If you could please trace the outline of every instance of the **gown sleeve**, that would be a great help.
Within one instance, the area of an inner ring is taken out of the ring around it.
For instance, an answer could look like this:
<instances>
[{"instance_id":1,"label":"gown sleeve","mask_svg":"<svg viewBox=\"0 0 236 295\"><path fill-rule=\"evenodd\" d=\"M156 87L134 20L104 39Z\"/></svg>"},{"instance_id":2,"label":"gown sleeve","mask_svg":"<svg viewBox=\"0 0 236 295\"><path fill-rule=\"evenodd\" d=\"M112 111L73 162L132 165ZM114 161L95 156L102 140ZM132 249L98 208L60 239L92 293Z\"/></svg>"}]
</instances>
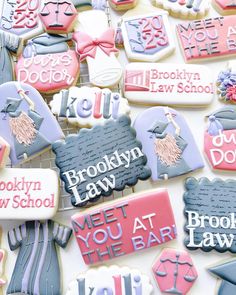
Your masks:
<instances>
[{"instance_id":1,"label":"gown sleeve","mask_svg":"<svg viewBox=\"0 0 236 295\"><path fill-rule=\"evenodd\" d=\"M70 238L72 233L72 229L63 225L61 225L55 222L54 224L53 233L53 237L55 241L60 247L64 248L66 247L68 242Z\"/></svg>"},{"instance_id":2,"label":"gown sleeve","mask_svg":"<svg viewBox=\"0 0 236 295\"><path fill-rule=\"evenodd\" d=\"M11 250L12 251L16 250L21 244L23 240L26 236L26 225L24 224L20 226L9 231L8 234L8 240L9 246Z\"/></svg>"}]
</instances>

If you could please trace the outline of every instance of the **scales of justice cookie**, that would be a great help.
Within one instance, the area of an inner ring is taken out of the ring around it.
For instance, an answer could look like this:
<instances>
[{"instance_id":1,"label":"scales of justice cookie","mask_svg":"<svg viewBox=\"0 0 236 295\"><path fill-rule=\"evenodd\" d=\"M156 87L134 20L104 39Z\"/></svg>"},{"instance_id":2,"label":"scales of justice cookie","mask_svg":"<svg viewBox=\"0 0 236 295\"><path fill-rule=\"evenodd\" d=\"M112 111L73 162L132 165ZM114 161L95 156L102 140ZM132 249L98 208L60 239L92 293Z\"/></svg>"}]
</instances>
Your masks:
<instances>
[{"instance_id":1,"label":"scales of justice cookie","mask_svg":"<svg viewBox=\"0 0 236 295\"><path fill-rule=\"evenodd\" d=\"M143 151L146 155L148 160L147 164L150 168L152 172L152 180L164 180L192 172L197 169L204 167L203 161L190 129L182 115L173 109L166 107L154 107L146 110L139 114L135 120L133 125L137 133L137 139L141 141Z\"/></svg>"},{"instance_id":2,"label":"scales of justice cookie","mask_svg":"<svg viewBox=\"0 0 236 295\"><path fill-rule=\"evenodd\" d=\"M204 151L213 169L226 170L236 171L236 106L226 106L212 113L208 118L208 125L204 135Z\"/></svg>"},{"instance_id":3,"label":"scales of justice cookie","mask_svg":"<svg viewBox=\"0 0 236 295\"><path fill-rule=\"evenodd\" d=\"M125 51L127 56L129 60L138 61L154 62L159 60L164 57L165 57L173 52L175 48L175 44L173 40L173 35L171 31L169 22L168 17L168 12L152 7L140 6L136 8L127 12L122 18L122 23L121 27L124 44Z\"/></svg>"},{"instance_id":4,"label":"scales of justice cookie","mask_svg":"<svg viewBox=\"0 0 236 295\"><path fill-rule=\"evenodd\" d=\"M79 274L75 280L71 282L67 291L65 295L87 295L91 294L91 290L94 290L94 294L103 294L130 295L149 295L153 293L153 288L148 277L140 272L138 269L132 269L128 267L121 267L114 265L107 267L108 266L103 266L96 268L91 268L83 274Z\"/></svg>"},{"instance_id":5,"label":"scales of justice cookie","mask_svg":"<svg viewBox=\"0 0 236 295\"><path fill-rule=\"evenodd\" d=\"M236 13L236 1L234 0L212 0L212 3L215 9L222 15L235 15Z\"/></svg>"},{"instance_id":6,"label":"scales of justice cookie","mask_svg":"<svg viewBox=\"0 0 236 295\"><path fill-rule=\"evenodd\" d=\"M51 220L47 220L43 222L37 221L28 221L18 227L14 228L8 232L8 241L11 251L15 251L19 248L18 256L15 265L10 282L8 286L6 294L13 294L18 293L32 295L57 295L62 294L60 278L60 270L56 244L62 248L66 247L71 236L72 230L69 228Z\"/></svg>"},{"instance_id":7,"label":"scales of justice cookie","mask_svg":"<svg viewBox=\"0 0 236 295\"><path fill-rule=\"evenodd\" d=\"M206 178L201 178L198 180L192 177L185 180L185 191L184 196L185 207L184 212L186 219L185 228L184 228L187 235L185 242L186 247L190 250L200 249L207 252L211 251L213 249L221 253L229 250L232 253L236 253L236 240L235 209L236 180L228 180L224 181L218 178L211 181Z\"/></svg>"},{"instance_id":8,"label":"scales of justice cookie","mask_svg":"<svg viewBox=\"0 0 236 295\"><path fill-rule=\"evenodd\" d=\"M156 189L135 194L99 205L76 214L72 216L72 224L75 236L85 263L90 264L101 262L162 244L174 240L177 234L175 222L170 202L168 193L166 189Z\"/></svg>"},{"instance_id":9,"label":"scales of justice cookie","mask_svg":"<svg viewBox=\"0 0 236 295\"><path fill-rule=\"evenodd\" d=\"M167 10L170 14L171 16L184 19L196 19L203 18L208 13L210 8L210 4L209 0L155 0L155 4L160 8Z\"/></svg>"},{"instance_id":10,"label":"scales of justice cookie","mask_svg":"<svg viewBox=\"0 0 236 295\"><path fill-rule=\"evenodd\" d=\"M198 276L197 271L193 264L193 262L188 252L170 248L166 248L168 249L164 249L158 257L153 266L152 269L155 279L161 291L161 292L171 294L179 294L183 295L187 294L195 282Z\"/></svg>"},{"instance_id":11,"label":"scales of justice cookie","mask_svg":"<svg viewBox=\"0 0 236 295\"><path fill-rule=\"evenodd\" d=\"M65 137L58 123L41 96L32 86L23 83L15 82L9 82L0 86L0 118L1 122L0 127L0 136L6 141L7 141L11 148L10 155L11 162L14 166L32 158L50 148L52 143L52 142Z\"/></svg>"},{"instance_id":12,"label":"scales of justice cookie","mask_svg":"<svg viewBox=\"0 0 236 295\"><path fill-rule=\"evenodd\" d=\"M121 115L129 114L130 108L127 100L122 97L119 93L110 91L109 89L101 89L97 87L89 87L85 86L83 87L72 87L67 90L63 89L58 93L54 95L50 105L53 114L55 114L60 119L65 120L74 125L86 127L104 123L109 119L117 119Z\"/></svg>"},{"instance_id":13,"label":"scales of justice cookie","mask_svg":"<svg viewBox=\"0 0 236 295\"><path fill-rule=\"evenodd\" d=\"M185 61L186 62L203 62L207 60L219 58L232 57L236 55L236 29L234 25L236 21L236 15L221 17L223 16L219 16L201 20L197 20L190 22L182 23L177 26L177 33L179 41Z\"/></svg>"},{"instance_id":14,"label":"scales of justice cookie","mask_svg":"<svg viewBox=\"0 0 236 295\"><path fill-rule=\"evenodd\" d=\"M18 219L33 220L37 219L44 220L53 217L56 213L58 207L59 197L59 189L57 173L50 169L39 169L7 168L0 170L0 220L20 220Z\"/></svg>"},{"instance_id":15,"label":"scales of justice cookie","mask_svg":"<svg viewBox=\"0 0 236 295\"><path fill-rule=\"evenodd\" d=\"M217 93L219 97L219 99L225 102L234 103L236 103L236 62L232 60L228 62L227 67L227 68L219 73L216 83L217 87Z\"/></svg>"},{"instance_id":16,"label":"scales of justice cookie","mask_svg":"<svg viewBox=\"0 0 236 295\"><path fill-rule=\"evenodd\" d=\"M125 69L123 90L124 89L124 96L131 102L136 104L153 105L157 105L161 104L166 105L200 106L204 106L211 103L214 95L213 76L209 68L205 66L199 65L174 64L156 63L128 63Z\"/></svg>"},{"instance_id":17,"label":"scales of justice cookie","mask_svg":"<svg viewBox=\"0 0 236 295\"><path fill-rule=\"evenodd\" d=\"M149 178L151 174L150 170L146 165L147 158L142 151L142 147L140 142L136 140L136 134L134 129L130 127L131 122L130 118L124 115L115 120L110 120L101 126L96 126L91 129L82 129L76 134L69 135L63 140L55 142L52 147L56 157L56 164L60 170L60 178L64 181L66 190L71 196L72 205L77 206L84 206L89 201L93 203L98 200L101 196L110 196L114 190L119 191L123 190L127 186L134 186L138 180L145 180Z\"/></svg>"}]
</instances>

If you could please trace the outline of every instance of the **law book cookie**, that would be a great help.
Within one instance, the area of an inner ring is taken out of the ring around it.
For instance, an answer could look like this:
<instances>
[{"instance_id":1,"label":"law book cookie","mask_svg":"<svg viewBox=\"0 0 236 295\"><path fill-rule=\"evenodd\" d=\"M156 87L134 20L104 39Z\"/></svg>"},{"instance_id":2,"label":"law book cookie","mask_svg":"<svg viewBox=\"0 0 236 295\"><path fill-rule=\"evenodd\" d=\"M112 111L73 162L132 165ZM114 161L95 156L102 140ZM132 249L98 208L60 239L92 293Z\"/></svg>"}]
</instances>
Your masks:
<instances>
[{"instance_id":1,"label":"law book cookie","mask_svg":"<svg viewBox=\"0 0 236 295\"><path fill-rule=\"evenodd\" d=\"M51 218L56 214L58 208L59 196L59 183L57 173L50 169L29 168L25 169L21 168L7 168L0 170L0 220L37 220L35 219L43 220Z\"/></svg>"},{"instance_id":2,"label":"law book cookie","mask_svg":"<svg viewBox=\"0 0 236 295\"><path fill-rule=\"evenodd\" d=\"M73 30L73 27L76 20L77 15L77 11L72 1L70 0L65 0L67 1L61 0L54 1L48 0L43 0L42 6L39 15L45 30L49 33L56 34L67 34Z\"/></svg>"},{"instance_id":3,"label":"law book cookie","mask_svg":"<svg viewBox=\"0 0 236 295\"><path fill-rule=\"evenodd\" d=\"M179 42L185 62L203 62L208 59L210 60L220 58L227 58L235 56L236 52L236 30L234 24L236 21L236 15L223 17L221 16L200 20L196 20L191 22L183 23L177 25L177 33Z\"/></svg>"},{"instance_id":4,"label":"law book cookie","mask_svg":"<svg viewBox=\"0 0 236 295\"><path fill-rule=\"evenodd\" d=\"M96 268L91 268L84 273L78 275L76 279L71 282L65 295L87 295L91 294L91 290L93 290L95 294L103 294L130 295L148 295L152 294L153 288L148 277L140 272L138 269L132 269L128 267L121 267L114 265L107 267L108 266L103 266Z\"/></svg>"},{"instance_id":5,"label":"law book cookie","mask_svg":"<svg viewBox=\"0 0 236 295\"><path fill-rule=\"evenodd\" d=\"M13 166L17 165L38 155L51 147L52 142L65 137L58 123L40 94L31 86L23 83L15 82L9 82L0 86L0 118L1 122L0 127L0 136L9 143L11 149L10 154L11 162Z\"/></svg>"},{"instance_id":6,"label":"law book cookie","mask_svg":"<svg viewBox=\"0 0 236 295\"><path fill-rule=\"evenodd\" d=\"M73 38L76 44L76 50L82 63L85 59L88 65L90 83L99 87L108 87L117 85L122 75L122 69L115 54L119 51L115 46L115 39L114 41L115 34L113 29L108 26L108 21L106 13L101 10L92 10L81 12L78 17L78 22L75 28L75 33L73 34Z\"/></svg>"},{"instance_id":7,"label":"law book cookie","mask_svg":"<svg viewBox=\"0 0 236 295\"><path fill-rule=\"evenodd\" d=\"M184 19L199 19L205 17L208 13L210 8L210 4L209 0L154 0L156 5L160 8L167 10L169 12L171 16Z\"/></svg>"},{"instance_id":8,"label":"law book cookie","mask_svg":"<svg viewBox=\"0 0 236 295\"><path fill-rule=\"evenodd\" d=\"M158 63L139 63L131 63L126 66L124 76L124 83L123 87L124 91L124 96L131 102L135 104L154 105L169 105L194 106L198 107L210 104L213 98L214 94L213 77L212 73L208 67L200 65L172 64Z\"/></svg>"},{"instance_id":9,"label":"law book cookie","mask_svg":"<svg viewBox=\"0 0 236 295\"><path fill-rule=\"evenodd\" d=\"M135 194L99 205L76 214L72 216L72 224L75 236L85 263L90 264L101 262L135 252L165 243L171 241L176 238L176 227L167 189L156 189Z\"/></svg>"},{"instance_id":10,"label":"law book cookie","mask_svg":"<svg viewBox=\"0 0 236 295\"><path fill-rule=\"evenodd\" d=\"M173 109L166 107L154 107L146 110L139 114L135 120L133 125L137 133L137 139L141 141L143 151L147 157L147 163L152 172L152 178L154 181L159 180L164 180L192 172L205 166L191 131L182 115Z\"/></svg>"},{"instance_id":11,"label":"law book cookie","mask_svg":"<svg viewBox=\"0 0 236 295\"><path fill-rule=\"evenodd\" d=\"M6 255L7 257L6 251L1 248L0 251L0 295L3 295L3 286L5 286L7 282L4 274L5 270ZM0 226L0 245L1 243L2 233L2 229Z\"/></svg>"},{"instance_id":12,"label":"law book cookie","mask_svg":"<svg viewBox=\"0 0 236 295\"><path fill-rule=\"evenodd\" d=\"M8 241L11 251L15 251L19 248L18 256L15 265L10 282L8 286L6 294L10 294L21 293L31 295L57 295L62 294L61 290L59 261L58 260L56 244L62 248L66 247L71 235L72 231L69 227L64 226L52 220L47 220L43 222L37 221L28 221L20 226L13 229L8 232Z\"/></svg>"},{"instance_id":13,"label":"law book cookie","mask_svg":"<svg viewBox=\"0 0 236 295\"><path fill-rule=\"evenodd\" d=\"M124 41L124 46L126 53L128 59L132 61L139 61L154 62L159 60L171 54L175 50L175 45L168 18L168 12L149 6L137 6L137 8L129 11L123 15L121 28Z\"/></svg>"},{"instance_id":14,"label":"law book cookie","mask_svg":"<svg viewBox=\"0 0 236 295\"><path fill-rule=\"evenodd\" d=\"M97 87L89 87L86 86L82 87L72 87L67 90L63 90L58 93L54 95L50 105L52 112L60 119L66 120L70 123L79 126L86 127L86 126L90 127L99 124L103 124L109 119L117 119L121 115L129 114L130 108L127 100L122 97L118 92L113 92L108 89L101 89Z\"/></svg>"},{"instance_id":15,"label":"law book cookie","mask_svg":"<svg viewBox=\"0 0 236 295\"><path fill-rule=\"evenodd\" d=\"M226 106L212 113L208 118L208 125L204 135L204 151L206 155L209 162L213 169L225 170L236 171L236 106Z\"/></svg>"},{"instance_id":16,"label":"law book cookie","mask_svg":"<svg viewBox=\"0 0 236 295\"><path fill-rule=\"evenodd\" d=\"M4 168L8 159L10 152L10 146L1 136L0 139L0 168Z\"/></svg>"},{"instance_id":17,"label":"law book cookie","mask_svg":"<svg viewBox=\"0 0 236 295\"><path fill-rule=\"evenodd\" d=\"M77 206L83 206L90 202L94 203L102 196L109 196L114 190L119 191L123 190L127 186L134 186L138 180L145 180L149 178L151 174L150 170L146 165L147 158L142 151L142 147L140 142L136 140L136 134L134 129L130 127L131 122L130 118L126 116L122 116L115 120L110 120L101 126L96 126L91 129L82 129L76 134L69 135L63 140L55 142L52 147L56 157L56 164L60 170L60 176L65 185L65 190L70 194L72 205Z\"/></svg>"},{"instance_id":18,"label":"law book cookie","mask_svg":"<svg viewBox=\"0 0 236 295\"><path fill-rule=\"evenodd\" d=\"M128 10L134 8L137 4L138 0L110 0L109 3L112 8L118 11Z\"/></svg>"},{"instance_id":19,"label":"law book cookie","mask_svg":"<svg viewBox=\"0 0 236 295\"><path fill-rule=\"evenodd\" d=\"M236 1L234 0L212 0L213 7L222 15L235 15L236 13Z\"/></svg>"},{"instance_id":20,"label":"law book cookie","mask_svg":"<svg viewBox=\"0 0 236 295\"><path fill-rule=\"evenodd\" d=\"M235 208L236 180L228 180L224 181L218 178L211 181L206 178L201 178L198 180L192 177L185 180L185 187L184 200L185 204L184 213L186 218L185 229L187 235L185 242L186 247L190 250L200 249L207 252L211 251L213 249L221 253L229 250L232 253L236 253L236 245Z\"/></svg>"},{"instance_id":21,"label":"law book cookie","mask_svg":"<svg viewBox=\"0 0 236 295\"><path fill-rule=\"evenodd\" d=\"M160 290L163 294L179 294L183 295L187 294L195 282L198 276L197 271L190 256L188 252L171 248L166 248L168 249L164 249L155 261L152 270L153 274L158 286L159 286Z\"/></svg>"},{"instance_id":22,"label":"law book cookie","mask_svg":"<svg viewBox=\"0 0 236 295\"><path fill-rule=\"evenodd\" d=\"M46 94L57 92L64 88L68 88L76 84L79 76L80 70L79 60L75 51L69 47L67 43L71 38L58 35L42 34L29 41L24 49L23 53L19 58L16 64L16 76L18 81L29 84L41 92Z\"/></svg>"},{"instance_id":23,"label":"law book cookie","mask_svg":"<svg viewBox=\"0 0 236 295\"><path fill-rule=\"evenodd\" d=\"M217 93L219 97L219 99L223 101L223 102L236 103L236 62L232 60L228 62L227 67L227 68L219 73L216 83L217 87Z\"/></svg>"},{"instance_id":24,"label":"law book cookie","mask_svg":"<svg viewBox=\"0 0 236 295\"><path fill-rule=\"evenodd\" d=\"M0 30L13 34L15 36L17 36L25 40L29 39L43 32L43 28L41 22L39 18L39 13L41 6L41 0L15 0L11 1L7 0L1 0L0 5Z\"/></svg>"}]
</instances>

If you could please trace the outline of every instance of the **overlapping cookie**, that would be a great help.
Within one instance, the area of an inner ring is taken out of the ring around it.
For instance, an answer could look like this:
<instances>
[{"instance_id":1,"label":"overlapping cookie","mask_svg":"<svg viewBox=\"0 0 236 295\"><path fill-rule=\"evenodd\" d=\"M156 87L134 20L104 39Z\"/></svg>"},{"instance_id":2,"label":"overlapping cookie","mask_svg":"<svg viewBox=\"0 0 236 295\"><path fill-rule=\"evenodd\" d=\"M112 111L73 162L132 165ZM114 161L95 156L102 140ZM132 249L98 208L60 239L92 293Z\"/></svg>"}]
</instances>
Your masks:
<instances>
[{"instance_id":1,"label":"overlapping cookie","mask_svg":"<svg viewBox=\"0 0 236 295\"><path fill-rule=\"evenodd\" d=\"M3 286L5 286L7 282L4 274L5 269L6 255L6 251L2 249L0 249L0 295L4 294L3 293L2 290ZM0 228L0 241L1 243L2 233L2 228Z\"/></svg>"},{"instance_id":2,"label":"overlapping cookie","mask_svg":"<svg viewBox=\"0 0 236 295\"><path fill-rule=\"evenodd\" d=\"M228 62L227 69L220 72L217 79L216 83L217 87L217 93L219 97L219 99L225 102L234 103L236 103L236 65L235 61L232 60Z\"/></svg>"},{"instance_id":3,"label":"overlapping cookie","mask_svg":"<svg viewBox=\"0 0 236 295\"><path fill-rule=\"evenodd\" d=\"M222 15L234 15L236 12L236 1L234 0L212 0L212 3L215 9Z\"/></svg>"}]
</instances>

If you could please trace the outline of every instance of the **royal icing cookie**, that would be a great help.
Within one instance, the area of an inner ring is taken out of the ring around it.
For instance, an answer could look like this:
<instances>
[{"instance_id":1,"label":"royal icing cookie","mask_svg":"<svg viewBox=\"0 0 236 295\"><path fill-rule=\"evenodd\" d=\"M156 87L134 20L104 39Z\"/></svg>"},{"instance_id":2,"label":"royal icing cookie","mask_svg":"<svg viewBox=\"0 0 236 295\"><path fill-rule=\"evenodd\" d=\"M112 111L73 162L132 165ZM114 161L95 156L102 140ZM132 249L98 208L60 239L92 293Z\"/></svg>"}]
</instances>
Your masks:
<instances>
[{"instance_id":1,"label":"royal icing cookie","mask_svg":"<svg viewBox=\"0 0 236 295\"><path fill-rule=\"evenodd\" d=\"M56 213L58 207L59 189L57 173L55 171L48 169L37 169L10 168L6 169L2 169L0 172L0 219L4 220L15 220L19 219L32 220L39 219L44 220L53 217Z\"/></svg>"},{"instance_id":2,"label":"royal icing cookie","mask_svg":"<svg viewBox=\"0 0 236 295\"><path fill-rule=\"evenodd\" d=\"M55 1L48 0L44 0L40 11L39 16L45 29L48 33L56 33L60 34L64 33L66 34L72 31L74 23L76 19L77 15L77 11L74 5L71 0L53 0Z\"/></svg>"},{"instance_id":3,"label":"royal icing cookie","mask_svg":"<svg viewBox=\"0 0 236 295\"><path fill-rule=\"evenodd\" d=\"M64 181L66 190L71 196L71 201L74 206L84 206L89 201L94 203L102 196L110 196L113 190L122 191L127 185L132 186L136 184L139 179L144 180L149 178L151 174L150 170L146 165L146 157L141 149L141 144L136 139L136 134L133 128L130 127L131 121L128 116L122 116L115 120L110 120L101 126L96 126L91 129L81 129L78 134L74 134L68 135L64 141L58 141L53 144L53 150L56 155L56 164L60 170L60 178Z\"/></svg>"},{"instance_id":4,"label":"royal icing cookie","mask_svg":"<svg viewBox=\"0 0 236 295\"><path fill-rule=\"evenodd\" d=\"M5 250L1 249L0 250L0 295L2 295L3 294L2 289L5 284L6 284L6 280L4 274L5 262L6 258L6 254ZM0 243L1 241L2 233L2 229L0 227Z\"/></svg>"},{"instance_id":5,"label":"royal icing cookie","mask_svg":"<svg viewBox=\"0 0 236 295\"><path fill-rule=\"evenodd\" d=\"M214 95L213 78L211 71L206 66L179 64L151 63L130 63L125 67L124 82L124 95L129 101L136 104L153 105L157 105L161 104L166 105L203 106L211 103Z\"/></svg>"},{"instance_id":6,"label":"royal icing cookie","mask_svg":"<svg viewBox=\"0 0 236 295\"><path fill-rule=\"evenodd\" d=\"M73 3L77 10L82 11L90 9L92 9L92 0L72 0Z\"/></svg>"},{"instance_id":7,"label":"royal icing cookie","mask_svg":"<svg viewBox=\"0 0 236 295\"><path fill-rule=\"evenodd\" d=\"M4 138L9 144L11 148L10 157L12 165L17 165L43 152L51 147L51 143L64 137L64 135L59 125L41 96L32 86L23 83L15 82L9 82L0 86L0 118L1 122L0 127L0 136Z\"/></svg>"},{"instance_id":8,"label":"royal icing cookie","mask_svg":"<svg viewBox=\"0 0 236 295\"><path fill-rule=\"evenodd\" d=\"M120 94L112 91L108 89L102 89L95 87L89 87L85 86L80 88L78 87L73 87L68 90L63 90L53 96L53 100L50 102L51 109L53 113L59 117L59 119L66 119L69 123L85 127L104 123L108 119L117 119L121 115L127 114L130 112L130 108L126 99L122 98Z\"/></svg>"},{"instance_id":9,"label":"royal icing cookie","mask_svg":"<svg viewBox=\"0 0 236 295\"><path fill-rule=\"evenodd\" d=\"M16 65L16 72L17 80L21 82L26 83L32 86L42 93L53 93L76 84L79 74L80 67L76 52L68 47L66 42L69 38L56 35L43 34L29 41L22 55L20 56Z\"/></svg>"},{"instance_id":10,"label":"royal icing cookie","mask_svg":"<svg viewBox=\"0 0 236 295\"><path fill-rule=\"evenodd\" d=\"M89 73L89 78L91 83L99 87L107 87L115 85L118 83L122 75L122 69L115 55L118 51L115 46L114 35L114 30L108 27L108 20L105 12L100 10L93 10L89 11L85 11L80 13L78 17L78 23L75 29L75 33L73 34L73 38L76 43L76 50L80 57L80 61L87 61Z\"/></svg>"},{"instance_id":11,"label":"royal icing cookie","mask_svg":"<svg viewBox=\"0 0 236 295\"><path fill-rule=\"evenodd\" d=\"M142 112L135 120L134 125L133 125L137 133L137 139L141 141L143 151L146 155L148 160L147 164L151 168L153 180L164 180L181 175L189 173L197 169L204 167L203 161L192 134L185 120L182 115L173 109L166 107L153 107Z\"/></svg>"},{"instance_id":12,"label":"royal icing cookie","mask_svg":"<svg viewBox=\"0 0 236 295\"><path fill-rule=\"evenodd\" d=\"M139 0L110 0L109 2L111 7L116 10L119 11L126 10L134 8L137 4L137 1Z\"/></svg>"},{"instance_id":13,"label":"royal icing cookie","mask_svg":"<svg viewBox=\"0 0 236 295\"><path fill-rule=\"evenodd\" d=\"M173 40L173 35L170 28L168 17L168 12L157 9L153 7L152 9L140 9L140 12L136 9L129 11L122 18L122 34L124 41L124 46L128 59L134 61L136 60L149 62L153 62L157 61L173 52L175 48L175 44Z\"/></svg>"},{"instance_id":14,"label":"royal icing cookie","mask_svg":"<svg viewBox=\"0 0 236 295\"><path fill-rule=\"evenodd\" d=\"M168 242L176 238L176 228L173 214L167 190L162 189L153 190L135 194L88 209L72 216L72 222L74 233L80 248L81 253L86 264L93 264L148 248L159 245L163 243Z\"/></svg>"},{"instance_id":15,"label":"royal icing cookie","mask_svg":"<svg viewBox=\"0 0 236 295\"><path fill-rule=\"evenodd\" d=\"M155 0L156 5L159 7L169 11L170 15L178 18L189 19L196 19L203 18L208 13L210 6L209 0Z\"/></svg>"},{"instance_id":16,"label":"royal icing cookie","mask_svg":"<svg viewBox=\"0 0 236 295\"><path fill-rule=\"evenodd\" d=\"M39 34L43 32L42 24L39 18L39 12L41 5L41 0L15 0L11 1L7 0L1 0L0 5L0 29L7 32L20 37L23 39L28 39Z\"/></svg>"},{"instance_id":17,"label":"royal icing cookie","mask_svg":"<svg viewBox=\"0 0 236 295\"><path fill-rule=\"evenodd\" d=\"M231 16L210 18L202 20L198 20L190 22L177 25L177 33L179 41L185 61L186 62L201 62L207 59L218 58L233 56L236 54L236 29L234 25L236 21L236 15Z\"/></svg>"},{"instance_id":18,"label":"royal icing cookie","mask_svg":"<svg viewBox=\"0 0 236 295\"><path fill-rule=\"evenodd\" d=\"M215 9L222 15L235 15L236 13L236 1L234 0L212 0L212 3Z\"/></svg>"},{"instance_id":19,"label":"royal icing cookie","mask_svg":"<svg viewBox=\"0 0 236 295\"><path fill-rule=\"evenodd\" d=\"M186 217L185 230L188 235L185 240L186 247L190 250L200 249L207 252L213 249L219 252L229 251L236 254L236 241L235 218L235 202L236 180L230 180L224 181L218 178L211 181L206 178L201 178L197 180L194 178L187 178L185 182L185 189L184 198L185 206L184 213Z\"/></svg>"},{"instance_id":20,"label":"royal icing cookie","mask_svg":"<svg viewBox=\"0 0 236 295\"><path fill-rule=\"evenodd\" d=\"M182 251L175 249L168 248L163 250L155 262L152 268L153 273L156 281L161 291L161 292L171 294L179 294L183 295L187 294L190 289L195 282L198 276L196 269L193 264L193 262L190 256L186 251Z\"/></svg>"},{"instance_id":21,"label":"royal icing cookie","mask_svg":"<svg viewBox=\"0 0 236 295\"><path fill-rule=\"evenodd\" d=\"M205 132L204 137L204 150L207 157L213 169L227 170L236 171L236 106L228 106L220 109L212 113L208 118L208 126Z\"/></svg>"},{"instance_id":22,"label":"royal icing cookie","mask_svg":"<svg viewBox=\"0 0 236 295\"><path fill-rule=\"evenodd\" d=\"M61 294L60 281L60 271L56 245L65 248L71 236L72 230L51 220L44 221L46 222L33 221L29 221L13 229L8 232L8 241L11 252L19 248L18 257L12 275L10 283L7 289L7 294L23 293L30 295L47 295L50 291L50 295L57 295Z\"/></svg>"},{"instance_id":23,"label":"royal icing cookie","mask_svg":"<svg viewBox=\"0 0 236 295\"><path fill-rule=\"evenodd\" d=\"M219 288L217 292L218 295L231 295L235 294L236 290L236 282L235 278L236 264L236 260L231 260L218 265L213 266L208 269L210 273L217 277L218 280L222 280Z\"/></svg>"},{"instance_id":24,"label":"royal icing cookie","mask_svg":"<svg viewBox=\"0 0 236 295\"><path fill-rule=\"evenodd\" d=\"M1 136L0 139L0 168L4 168L8 159L10 152L10 146Z\"/></svg>"},{"instance_id":25,"label":"royal icing cookie","mask_svg":"<svg viewBox=\"0 0 236 295\"><path fill-rule=\"evenodd\" d=\"M227 69L219 73L216 83L217 87L217 92L220 100L222 100L225 102L236 103L236 64L233 60L228 63Z\"/></svg>"},{"instance_id":26,"label":"royal icing cookie","mask_svg":"<svg viewBox=\"0 0 236 295\"><path fill-rule=\"evenodd\" d=\"M108 267L103 265L102 267L89 269L86 273L78 275L76 279L70 283L70 284L66 295L87 295L91 294L91 290L93 290L94 294L98 294L100 295L104 294L131 295L148 295L152 294L153 288L150 282L148 277L140 272L139 270L126 267L120 267L113 265Z\"/></svg>"}]
</instances>

